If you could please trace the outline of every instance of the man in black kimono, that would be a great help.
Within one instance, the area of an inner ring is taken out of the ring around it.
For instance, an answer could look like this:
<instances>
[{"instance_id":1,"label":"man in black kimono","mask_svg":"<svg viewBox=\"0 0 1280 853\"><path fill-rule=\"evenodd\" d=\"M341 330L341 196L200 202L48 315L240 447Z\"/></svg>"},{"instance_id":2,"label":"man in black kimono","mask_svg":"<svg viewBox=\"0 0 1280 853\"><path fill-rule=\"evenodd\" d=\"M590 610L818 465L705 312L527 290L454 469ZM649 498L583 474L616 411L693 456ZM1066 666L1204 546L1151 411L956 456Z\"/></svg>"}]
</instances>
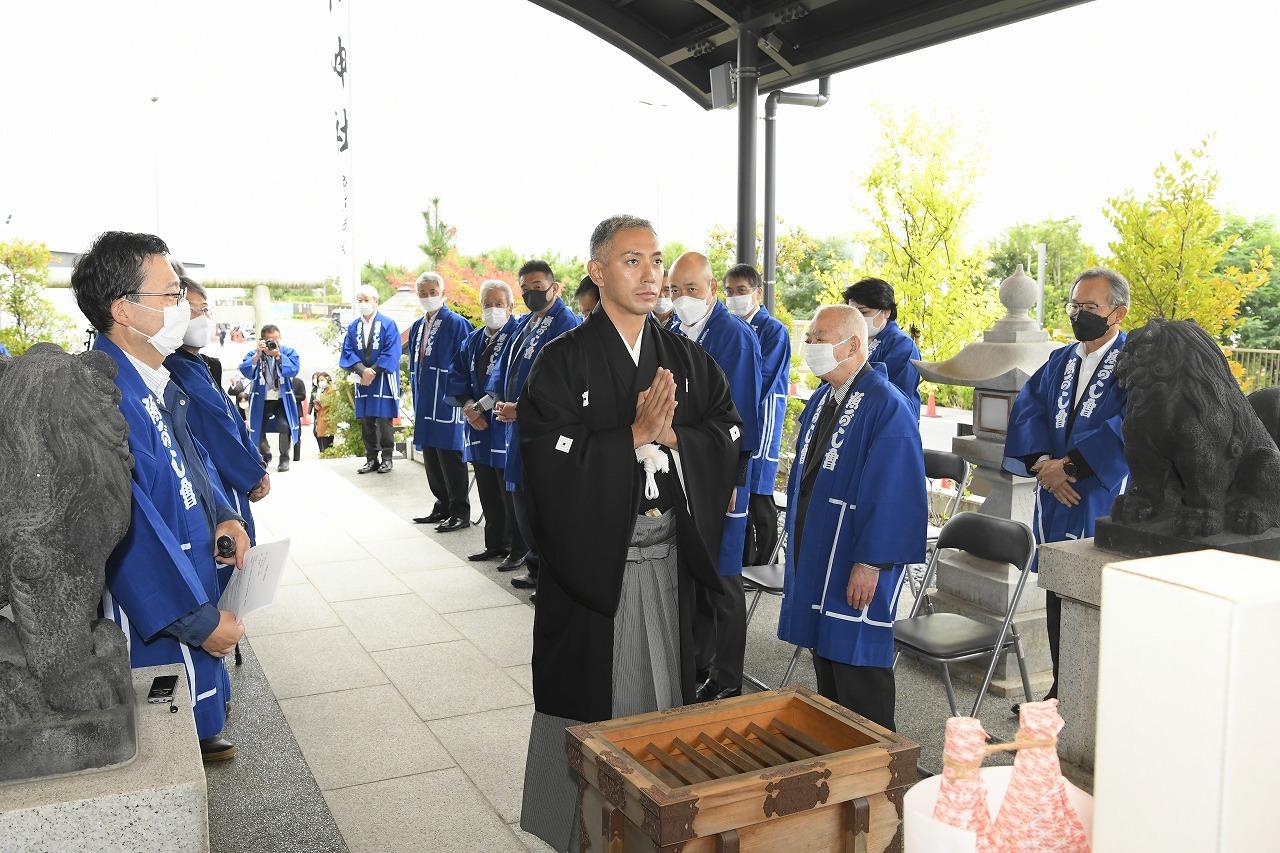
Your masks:
<instances>
[{"instance_id":1,"label":"man in black kimono","mask_svg":"<svg viewBox=\"0 0 1280 853\"><path fill-rule=\"evenodd\" d=\"M695 686L691 627L695 584L719 590L717 562L724 516L737 475L742 427L722 371L696 343L664 330L650 317L659 296L663 271L660 243L649 221L630 216L614 216L593 231L588 271L600 289L600 307L580 326L548 344L534 365L521 404L521 444L532 525L542 556L533 656L535 712L529 748L521 826L562 852L577 844L578 828L573 818L578 792L563 749L565 727L678 706L692 700Z\"/></svg>"}]
</instances>

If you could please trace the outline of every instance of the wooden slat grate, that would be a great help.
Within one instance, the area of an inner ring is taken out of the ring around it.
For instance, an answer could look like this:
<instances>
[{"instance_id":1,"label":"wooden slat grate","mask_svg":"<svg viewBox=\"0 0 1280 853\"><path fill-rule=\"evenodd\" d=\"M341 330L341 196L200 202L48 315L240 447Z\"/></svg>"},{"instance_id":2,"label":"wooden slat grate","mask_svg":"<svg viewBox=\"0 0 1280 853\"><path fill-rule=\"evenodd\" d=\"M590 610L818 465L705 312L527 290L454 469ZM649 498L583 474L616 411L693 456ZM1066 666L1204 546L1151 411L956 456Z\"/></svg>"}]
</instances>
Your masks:
<instances>
[{"instance_id":1,"label":"wooden slat grate","mask_svg":"<svg viewBox=\"0 0 1280 853\"><path fill-rule=\"evenodd\" d=\"M678 787L749 773L797 761L802 761L830 754L834 751L821 741L774 717L766 728L750 721L742 732L726 727L716 736L708 732L700 732L689 741L678 737L673 740L671 749L667 752L650 741L644 750L657 764L651 766L663 780ZM643 761L644 756L634 756Z\"/></svg>"}]
</instances>

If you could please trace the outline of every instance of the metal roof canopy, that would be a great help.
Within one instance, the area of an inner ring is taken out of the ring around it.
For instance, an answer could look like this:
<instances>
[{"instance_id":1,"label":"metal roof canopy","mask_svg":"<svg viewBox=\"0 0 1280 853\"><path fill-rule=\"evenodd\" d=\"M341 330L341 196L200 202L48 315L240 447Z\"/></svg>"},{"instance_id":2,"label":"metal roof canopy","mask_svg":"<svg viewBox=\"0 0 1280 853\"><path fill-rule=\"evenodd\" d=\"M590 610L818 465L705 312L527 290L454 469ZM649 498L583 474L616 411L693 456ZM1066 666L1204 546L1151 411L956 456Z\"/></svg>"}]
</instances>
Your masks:
<instances>
[{"instance_id":1,"label":"metal roof canopy","mask_svg":"<svg viewBox=\"0 0 1280 853\"><path fill-rule=\"evenodd\" d=\"M1075 5L1088 0L801 0L768 0L752 3L735 0L530 0L537 5L570 20L637 59L706 109L711 109L710 69L737 60L739 31L754 33L758 38L759 90L761 94Z\"/></svg>"}]
</instances>

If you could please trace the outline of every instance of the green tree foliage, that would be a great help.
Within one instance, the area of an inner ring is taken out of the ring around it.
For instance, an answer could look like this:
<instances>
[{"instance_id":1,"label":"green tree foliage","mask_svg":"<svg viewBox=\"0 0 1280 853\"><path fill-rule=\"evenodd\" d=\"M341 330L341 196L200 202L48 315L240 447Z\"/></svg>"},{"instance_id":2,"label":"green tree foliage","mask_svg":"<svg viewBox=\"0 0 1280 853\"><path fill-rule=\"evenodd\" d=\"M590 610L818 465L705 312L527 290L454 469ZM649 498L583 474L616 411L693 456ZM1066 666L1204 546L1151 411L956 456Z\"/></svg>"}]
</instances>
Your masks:
<instances>
[{"instance_id":1,"label":"green tree foliage","mask_svg":"<svg viewBox=\"0 0 1280 853\"><path fill-rule=\"evenodd\" d=\"M496 268L513 274L517 272L525 260L510 245L501 245L493 249L481 253L474 259L468 259L473 262L482 258L488 261Z\"/></svg>"},{"instance_id":2,"label":"green tree foliage","mask_svg":"<svg viewBox=\"0 0 1280 853\"><path fill-rule=\"evenodd\" d=\"M1027 275L1034 279L1038 276L1036 244L1046 244L1045 279L1045 328L1050 329L1066 329L1070 327L1064 308L1075 275L1093 263L1093 251L1080 239L1080 222L1071 216L1066 219L1048 219L1032 224L1017 224L1007 229L989 245L989 280L996 285L1013 273L1018 263L1023 264Z\"/></svg>"},{"instance_id":3,"label":"green tree foliage","mask_svg":"<svg viewBox=\"0 0 1280 853\"><path fill-rule=\"evenodd\" d=\"M774 314L790 328L790 315L798 306L801 316L811 316L818 303L796 295L802 287L814 288L810 280L834 260L828 245L843 244L842 238L830 238L826 241L818 241L799 226L784 230L785 221L780 216L777 220L775 283L778 309ZM717 277L723 279L724 272L736 264L736 232L723 225L715 225L709 231L707 237L707 256ZM757 268L763 273L763 224L757 222L755 262Z\"/></svg>"},{"instance_id":4,"label":"green tree foliage","mask_svg":"<svg viewBox=\"0 0 1280 853\"><path fill-rule=\"evenodd\" d=\"M1235 333L1238 346L1245 348L1268 349L1280 349L1280 267L1273 265L1268 271L1268 279L1249 294L1240 308L1241 322ZM1225 214L1219 227L1213 236L1215 242L1226 244L1234 234L1239 238L1232 244L1215 269L1216 274L1225 275L1227 268L1248 269L1253 260L1275 248L1280 249L1280 229L1274 216L1259 216L1252 220L1238 214Z\"/></svg>"},{"instance_id":5,"label":"green tree foliage","mask_svg":"<svg viewBox=\"0 0 1280 853\"><path fill-rule=\"evenodd\" d=\"M73 345L71 319L56 312L43 295L49 272L50 253L45 244L19 240L10 242L0 242L0 314L0 338L14 357L20 355L36 342L49 341L70 349Z\"/></svg>"},{"instance_id":6,"label":"green tree foliage","mask_svg":"<svg viewBox=\"0 0 1280 853\"><path fill-rule=\"evenodd\" d=\"M838 301L844 287L867 274L887 280L894 288L898 304L898 323L915 336L925 361L944 361L979 336L1001 314L997 292L986 279L986 257L964 247L965 219L976 198L973 187L981 171L981 155L977 150L961 150L956 120L911 114L898 118L887 107L880 107L881 143L874 162L862 183L870 199L865 211L873 226L861 239L867 252L860 265L848 261L833 272L820 275L828 286L822 301Z\"/></svg>"},{"instance_id":7,"label":"green tree foliage","mask_svg":"<svg viewBox=\"0 0 1280 853\"><path fill-rule=\"evenodd\" d=\"M385 303L405 284L413 285L421 270L411 270L404 265L387 263L377 264L367 260L361 270L361 283L371 285L378 290L380 303ZM433 269L438 260L422 265L424 269Z\"/></svg>"},{"instance_id":8,"label":"green tree foliage","mask_svg":"<svg viewBox=\"0 0 1280 853\"><path fill-rule=\"evenodd\" d=\"M1239 239L1238 234L1217 235L1223 219L1211 204L1220 178L1210 167L1205 142L1185 156L1175 152L1173 168L1160 164L1154 172L1155 189L1143 199L1130 190L1120 197L1109 199L1106 214L1119 236L1109 247L1113 257L1108 263L1127 278L1132 286L1131 309L1125 325L1139 327L1152 318L1193 319L1222 343L1241 324L1240 305L1254 290L1269 280L1272 259L1269 251L1261 250L1248 259L1248 266L1221 265Z\"/></svg>"},{"instance_id":9,"label":"green tree foliage","mask_svg":"<svg viewBox=\"0 0 1280 853\"><path fill-rule=\"evenodd\" d=\"M426 242L419 245L420 250L427 256L429 269L433 269L435 263L444 258L453 246L458 230L441 219L439 210L441 201L440 197L433 197L430 201L431 209L422 211L426 235Z\"/></svg>"},{"instance_id":10,"label":"green tree foliage","mask_svg":"<svg viewBox=\"0 0 1280 853\"><path fill-rule=\"evenodd\" d=\"M672 240L662 244L662 250L665 267L669 269L672 264L679 256L690 250L689 247L683 242L679 240Z\"/></svg>"}]
</instances>

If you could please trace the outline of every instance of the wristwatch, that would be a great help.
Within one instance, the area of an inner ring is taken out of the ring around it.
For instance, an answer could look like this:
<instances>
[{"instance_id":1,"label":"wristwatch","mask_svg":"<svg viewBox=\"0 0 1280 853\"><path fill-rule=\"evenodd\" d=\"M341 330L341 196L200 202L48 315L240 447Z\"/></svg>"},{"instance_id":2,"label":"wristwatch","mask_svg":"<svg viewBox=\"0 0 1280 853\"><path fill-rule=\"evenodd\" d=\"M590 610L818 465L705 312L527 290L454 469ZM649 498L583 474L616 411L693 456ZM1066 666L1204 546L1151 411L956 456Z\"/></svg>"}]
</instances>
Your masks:
<instances>
[{"instance_id":1,"label":"wristwatch","mask_svg":"<svg viewBox=\"0 0 1280 853\"><path fill-rule=\"evenodd\" d=\"M1068 460L1064 462L1062 467L1063 473L1070 477L1076 477L1078 470L1076 464L1068 459Z\"/></svg>"}]
</instances>

